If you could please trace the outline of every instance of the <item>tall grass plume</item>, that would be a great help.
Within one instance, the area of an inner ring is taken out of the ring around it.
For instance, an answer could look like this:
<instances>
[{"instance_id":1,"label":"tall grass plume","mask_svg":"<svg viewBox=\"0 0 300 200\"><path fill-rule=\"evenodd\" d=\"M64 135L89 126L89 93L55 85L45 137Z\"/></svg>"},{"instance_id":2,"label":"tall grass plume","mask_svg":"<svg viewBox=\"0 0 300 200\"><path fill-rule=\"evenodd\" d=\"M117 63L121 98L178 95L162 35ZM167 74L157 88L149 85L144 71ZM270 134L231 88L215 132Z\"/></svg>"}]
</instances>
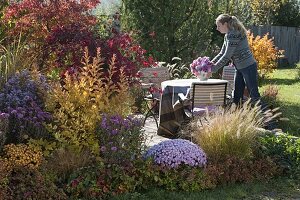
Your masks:
<instances>
[{"instance_id":1,"label":"tall grass plume","mask_svg":"<svg viewBox=\"0 0 300 200\"><path fill-rule=\"evenodd\" d=\"M220 108L212 115L208 117L209 124L193 129L194 133L193 134L196 141L200 146L207 154L209 159L221 159L230 156L232 156L243 159L246 158L251 158L253 154L253 149L252 149L255 144L255 140L256 136L260 133L259 128L263 128L265 120L265 115L258 105L251 105L250 101L246 101L242 106L238 107L233 106L227 109Z\"/></svg>"}]
</instances>

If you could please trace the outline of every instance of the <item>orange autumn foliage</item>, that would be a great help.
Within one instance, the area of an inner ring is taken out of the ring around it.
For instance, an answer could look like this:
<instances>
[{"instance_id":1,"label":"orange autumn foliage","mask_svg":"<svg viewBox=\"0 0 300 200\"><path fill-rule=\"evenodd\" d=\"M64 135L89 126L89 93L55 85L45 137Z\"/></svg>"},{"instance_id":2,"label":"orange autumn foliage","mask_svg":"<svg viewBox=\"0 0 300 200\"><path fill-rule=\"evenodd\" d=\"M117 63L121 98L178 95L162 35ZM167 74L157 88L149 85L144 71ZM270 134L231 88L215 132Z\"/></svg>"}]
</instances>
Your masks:
<instances>
[{"instance_id":1,"label":"orange autumn foliage","mask_svg":"<svg viewBox=\"0 0 300 200\"><path fill-rule=\"evenodd\" d=\"M266 77L276 69L277 65L277 59L283 54L283 50L278 50L275 46L273 40L273 38L268 39L269 33L265 34L263 37L259 36L254 37L253 33L248 32L248 39L250 48L258 64L258 70L260 77Z\"/></svg>"}]
</instances>

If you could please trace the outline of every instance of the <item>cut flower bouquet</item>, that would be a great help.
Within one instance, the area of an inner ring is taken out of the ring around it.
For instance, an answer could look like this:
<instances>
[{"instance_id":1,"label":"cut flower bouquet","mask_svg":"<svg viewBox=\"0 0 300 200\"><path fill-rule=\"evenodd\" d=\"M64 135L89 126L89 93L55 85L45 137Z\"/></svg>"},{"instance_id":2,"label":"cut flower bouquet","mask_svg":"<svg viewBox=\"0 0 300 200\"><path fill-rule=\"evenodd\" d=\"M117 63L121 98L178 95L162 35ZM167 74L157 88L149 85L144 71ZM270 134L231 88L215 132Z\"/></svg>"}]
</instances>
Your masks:
<instances>
[{"instance_id":1,"label":"cut flower bouquet","mask_svg":"<svg viewBox=\"0 0 300 200\"><path fill-rule=\"evenodd\" d=\"M190 65L191 72L201 80L206 80L210 77L208 77L208 73L212 72L213 63L210 61L209 57L199 57L193 61Z\"/></svg>"}]
</instances>

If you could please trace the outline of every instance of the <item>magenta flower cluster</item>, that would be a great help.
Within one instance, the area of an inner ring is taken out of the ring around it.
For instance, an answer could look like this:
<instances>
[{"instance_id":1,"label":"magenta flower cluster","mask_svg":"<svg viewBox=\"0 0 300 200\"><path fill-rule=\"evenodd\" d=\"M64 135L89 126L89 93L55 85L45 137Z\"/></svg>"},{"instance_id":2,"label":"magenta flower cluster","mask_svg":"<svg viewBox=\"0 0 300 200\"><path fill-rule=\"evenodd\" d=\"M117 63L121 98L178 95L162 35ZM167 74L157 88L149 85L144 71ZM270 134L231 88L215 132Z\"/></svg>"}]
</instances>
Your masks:
<instances>
[{"instance_id":1,"label":"magenta flower cluster","mask_svg":"<svg viewBox=\"0 0 300 200\"><path fill-rule=\"evenodd\" d=\"M153 158L154 162L159 165L165 166L171 168L176 168L180 166L180 165L184 165L202 167L206 165L207 161L206 155L202 149L200 147L193 143L187 140L181 139L174 139L172 140L168 140L161 142L158 144L151 147L144 155L145 158Z\"/></svg>"},{"instance_id":2,"label":"magenta flower cluster","mask_svg":"<svg viewBox=\"0 0 300 200\"><path fill-rule=\"evenodd\" d=\"M202 72L211 72L212 70L213 63L210 61L209 57L199 57L193 61L190 65L191 72L196 76L200 76L198 75Z\"/></svg>"}]
</instances>

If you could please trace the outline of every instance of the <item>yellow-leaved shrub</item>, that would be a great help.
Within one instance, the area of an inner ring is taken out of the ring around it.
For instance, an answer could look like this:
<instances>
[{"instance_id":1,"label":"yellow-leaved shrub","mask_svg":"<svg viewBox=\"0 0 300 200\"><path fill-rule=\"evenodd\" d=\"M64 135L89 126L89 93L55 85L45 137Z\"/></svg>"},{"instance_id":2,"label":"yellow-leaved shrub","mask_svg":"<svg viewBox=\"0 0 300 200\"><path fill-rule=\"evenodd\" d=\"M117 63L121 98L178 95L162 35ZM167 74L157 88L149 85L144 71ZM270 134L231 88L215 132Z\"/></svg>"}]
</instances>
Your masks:
<instances>
[{"instance_id":1,"label":"yellow-leaved shrub","mask_svg":"<svg viewBox=\"0 0 300 200\"><path fill-rule=\"evenodd\" d=\"M86 49L83 61L84 67L75 75L65 74L64 84L62 85L58 83L54 84L53 89L46 102L46 107L53 115L53 119L51 124L48 124L49 131L53 133L55 137L62 146L67 146L71 147L75 150L90 149L93 153L98 154L99 150L99 146L95 132L97 124L101 118L101 113L117 113L123 116L128 115L130 112L129 103L131 99L128 89L129 85L123 72L120 75L120 81L117 85L112 81L112 77L116 72L115 61L115 57L113 57L108 70L108 75L104 77L103 64L99 48L96 56L91 60Z\"/></svg>"},{"instance_id":2,"label":"yellow-leaved shrub","mask_svg":"<svg viewBox=\"0 0 300 200\"><path fill-rule=\"evenodd\" d=\"M4 161L4 162L7 167L7 169L12 169L16 167L20 167L23 168L23 167L31 169L36 169L41 165L43 157L41 151L35 150L30 147L27 145L23 144L19 144L15 145L16 144L9 144L4 146L4 150L5 154L2 161Z\"/></svg>"},{"instance_id":3,"label":"yellow-leaved shrub","mask_svg":"<svg viewBox=\"0 0 300 200\"><path fill-rule=\"evenodd\" d=\"M124 117L125 117L132 113L132 108L134 103L134 99L130 92L129 83L123 68L119 69L119 81L118 83L114 83L112 82L113 76L117 73L117 69L115 66L115 56L113 56L109 67L108 74L103 80L103 84L102 86L106 95L104 95L103 99L105 106L102 111L103 113L112 114L118 114Z\"/></svg>"},{"instance_id":4,"label":"yellow-leaved shrub","mask_svg":"<svg viewBox=\"0 0 300 200\"><path fill-rule=\"evenodd\" d=\"M248 39L250 48L253 53L255 59L256 59L258 66L258 70L260 77L266 77L276 69L277 65L277 60L281 55L283 52L282 50L278 50L275 46L272 38L268 38L269 34L268 33L263 36L264 37L258 36L254 37L253 33L248 32Z\"/></svg>"}]
</instances>

